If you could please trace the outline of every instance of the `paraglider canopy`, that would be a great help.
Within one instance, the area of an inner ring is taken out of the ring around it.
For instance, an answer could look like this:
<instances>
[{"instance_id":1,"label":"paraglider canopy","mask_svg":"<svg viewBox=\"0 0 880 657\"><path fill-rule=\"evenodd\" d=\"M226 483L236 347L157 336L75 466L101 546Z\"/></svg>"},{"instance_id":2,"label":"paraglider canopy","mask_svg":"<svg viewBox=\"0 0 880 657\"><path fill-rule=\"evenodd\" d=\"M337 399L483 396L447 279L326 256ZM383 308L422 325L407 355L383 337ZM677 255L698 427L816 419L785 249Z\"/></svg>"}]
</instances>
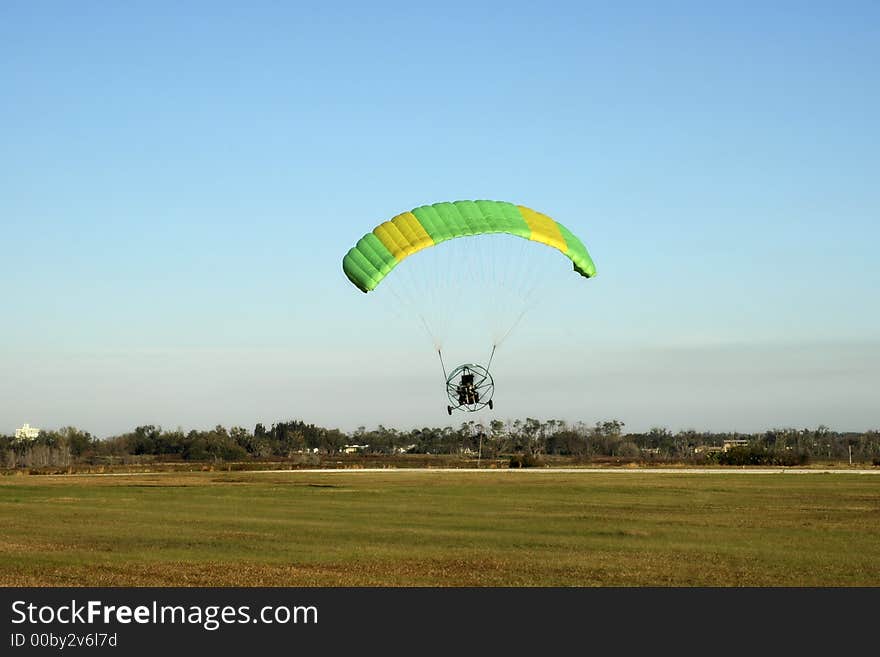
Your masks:
<instances>
[{"instance_id":1,"label":"paraglider canopy","mask_svg":"<svg viewBox=\"0 0 880 657\"><path fill-rule=\"evenodd\" d=\"M485 367L471 362L456 367L448 376L443 366L448 402L447 410L477 411L487 407L493 409L494 381L489 370L496 349L518 325L525 312L547 296L538 284L556 271L554 251L567 257L578 275L591 279L597 270L583 242L568 229L550 217L522 205L490 200L460 201L424 205L394 216L363 236L343 257L342 268L349 281L365 294L385 289L397 313L412 316L429 334L442 361L449 328L461 329L471 349L478 338L481 318L488 325L492 355ZM421 252L412 263L391 274L401 262ZM546 252L547 267L535 251ZM529 243L544 245L534 250Z\"/></svg>"},{"instance_id":2,"label":"paraglider canopy","mask_svg":"<svg viewBox=\"0 0 880 657\"><path fill-rule=\"evenodd\" d=\"M351 282L365 293L373 290L404 259L417 252L451 239L493 233L505 233L548 245L566 255L573 263L575 271L588 278L594 276L596 272L594 264L582 242L564 226L547 216L526 207L498 201L481 200L446 202L423 206L401 214L377 226L358 241L343 258L343 270Z\"/></svg>"}]
</instances>

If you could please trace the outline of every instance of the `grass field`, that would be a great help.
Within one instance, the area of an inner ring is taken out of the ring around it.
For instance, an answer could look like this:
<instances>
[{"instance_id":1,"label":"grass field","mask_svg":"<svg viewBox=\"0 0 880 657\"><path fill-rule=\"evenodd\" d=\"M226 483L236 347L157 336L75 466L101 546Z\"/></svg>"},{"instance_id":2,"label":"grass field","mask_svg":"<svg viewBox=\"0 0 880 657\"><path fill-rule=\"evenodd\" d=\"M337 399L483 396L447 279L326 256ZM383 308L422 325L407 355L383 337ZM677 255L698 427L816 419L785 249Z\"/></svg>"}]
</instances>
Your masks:
<instances>
[{"instance_id":1,"label":"grass field","mask_svg":"<svg viewBox=\"0 0 880 657\"><path fill-rule=\"evenodd\" d=\"M129 476L8 476L0 478L0 584L7 586L618 586L768 586L880 586L880 477L854 474L660 474L656 473L462 472L391 471L330 473L190 473Z\"/></svg>"}]
</instances>

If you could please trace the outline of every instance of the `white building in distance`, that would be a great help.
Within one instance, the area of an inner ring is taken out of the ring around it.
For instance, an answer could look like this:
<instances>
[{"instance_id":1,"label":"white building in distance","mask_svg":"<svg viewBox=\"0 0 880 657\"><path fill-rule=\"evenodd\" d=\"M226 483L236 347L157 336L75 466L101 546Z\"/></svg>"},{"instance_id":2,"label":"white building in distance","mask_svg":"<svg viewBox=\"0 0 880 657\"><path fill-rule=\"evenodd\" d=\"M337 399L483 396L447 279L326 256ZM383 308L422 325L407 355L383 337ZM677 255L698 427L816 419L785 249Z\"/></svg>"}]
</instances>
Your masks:
<instances>
[{"instance_id":1,"label":"white building in distance","mask_svg":"<svg viewBox=\"0 0 880 657\"><path fill-rule=\"evenodd\" d=\"M40 431L38 428L32 427L27 423L25 423L19 428L15 430L15 440L31 440L36 439L39 435Z\"/></svg>"}]
</instances>

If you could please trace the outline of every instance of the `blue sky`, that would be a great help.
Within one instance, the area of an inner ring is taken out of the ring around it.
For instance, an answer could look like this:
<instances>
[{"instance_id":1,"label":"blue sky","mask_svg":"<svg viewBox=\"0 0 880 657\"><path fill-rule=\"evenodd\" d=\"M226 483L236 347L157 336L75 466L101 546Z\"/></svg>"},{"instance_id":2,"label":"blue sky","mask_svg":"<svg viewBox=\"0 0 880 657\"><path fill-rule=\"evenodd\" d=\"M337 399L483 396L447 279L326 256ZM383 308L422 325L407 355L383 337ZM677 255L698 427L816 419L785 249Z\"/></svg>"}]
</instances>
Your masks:
<instances>
[{"instance_id":1,"label":"blue sky","mask_svg":"<svg viewBox=\"0 0 880 657\"><path fill-rule=\"evenodd\" d=\"M381 220L424 203L469 198L504 199L545 211L584 238L600 272L591 282L560 275L567 298L532 316L505 345L496 365L498 416L594 421L617 416L635 430L655 425L741 431L822 424L856 431L878 426L880 181L880 7L875 3L442 3L88 3L3 2L0 8L0 300L0 433L26 422L45 428L73 424L104 436L148 422L187 428L295 418L346 429L381 423L403 427L448 424L433 348L417 328L389 320L380 303L354 289L341 274L340 258L356 239Z\"/></svg>"}]
</instances>

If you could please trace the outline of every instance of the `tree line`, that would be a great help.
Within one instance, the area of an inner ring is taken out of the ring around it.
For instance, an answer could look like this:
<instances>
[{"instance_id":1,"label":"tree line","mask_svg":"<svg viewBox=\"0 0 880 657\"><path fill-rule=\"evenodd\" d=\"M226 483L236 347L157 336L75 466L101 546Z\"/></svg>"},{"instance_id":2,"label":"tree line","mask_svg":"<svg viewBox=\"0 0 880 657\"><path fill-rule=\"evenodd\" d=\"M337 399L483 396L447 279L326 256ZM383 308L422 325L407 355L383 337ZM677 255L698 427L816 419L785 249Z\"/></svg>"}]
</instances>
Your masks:
<instances>
[{"instance_id":1,"label":"tree line","mask_svg":"<svg viewBox=\"0 0 880 657\"><path fill-rule=\"evenodd\" d=\"M826 427L772 429L756 433L720 433L689 429L675 432L660 426L641 433L624 432L625 424L619 420L606 420L590 424L528 418L484 423L469 420L456 427L430 427L402 430L381 425L372 429L361 427L349 433L296 420L256 425L253 430L235 426L228 429L220 425L208 430L168 430L156 425L140 425L132 431L101 439L74 426L41 431L36 439L16 440L14 436L0 435L0 468L64 466L83 463L130 462L147 457L164 460L231 462L287 459L309 455L318 458L347 452L369 455L420 454L479 456L487 458L511 457L511 465L533 465L546 456L565 457L584 462L600 459L716 463L726 465L802 465L814 461L850 461L880 465L880 431L839 432Z\"/></svg>"}]
</instances>

